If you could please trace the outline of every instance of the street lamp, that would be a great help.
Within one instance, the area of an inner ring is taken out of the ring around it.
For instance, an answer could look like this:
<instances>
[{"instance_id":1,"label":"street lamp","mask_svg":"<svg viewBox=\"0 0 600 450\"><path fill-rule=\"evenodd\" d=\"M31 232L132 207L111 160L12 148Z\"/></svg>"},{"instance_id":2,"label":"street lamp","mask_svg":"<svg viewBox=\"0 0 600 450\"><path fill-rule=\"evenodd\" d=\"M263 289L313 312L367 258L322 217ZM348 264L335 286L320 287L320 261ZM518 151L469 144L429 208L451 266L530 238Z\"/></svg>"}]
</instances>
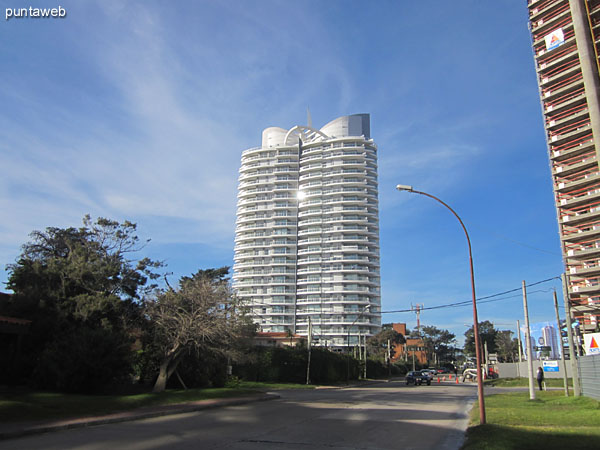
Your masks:
<instances>
[{"instance_id":1,"label":"street lamp","mask_svg":"<svg viewBox=\"0 0 600 450\"><path fill-rule=\"evenodd\" d=\"M365 306L357 317L352 323L348 329L347 336L347 384L349 383L350 361L350 331L351 329L354 325L363 315L371 306L370 304ZM359 344L360 346L360 341Z\"/></svg>"},{"instance_id":2,"label":"street lamp","mask_svg":"<svg viewBox=\"0 0 600 450\"><path fill-rule=\"evenodd\" d=\"M456 212L447 204L440 199L430 194L420 191L414 190L412 186L400 184L396 186L397 190L410 192L426 196L440 203L453 213L460 223L467 239L469 254L469 261L472 292L473 316L473 327L475 343L477 364L478 396L480 415L480 422L483 426L486 422L483 387L481 360L480 342L478 326L478 320L476 300L474 276L471 242L466 228L463 222Z\"/></svg>"}]
</instances>

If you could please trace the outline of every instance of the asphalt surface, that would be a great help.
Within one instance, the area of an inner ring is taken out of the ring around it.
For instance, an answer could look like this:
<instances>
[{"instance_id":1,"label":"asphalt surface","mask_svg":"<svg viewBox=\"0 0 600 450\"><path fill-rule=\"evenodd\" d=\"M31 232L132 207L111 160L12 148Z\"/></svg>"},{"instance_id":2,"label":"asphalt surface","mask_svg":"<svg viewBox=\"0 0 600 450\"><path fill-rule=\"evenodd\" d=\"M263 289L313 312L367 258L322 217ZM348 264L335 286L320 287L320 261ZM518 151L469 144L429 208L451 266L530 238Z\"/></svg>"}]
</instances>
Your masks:
<instances>
[{"instance_id":1,"label":"asphalt surface","mask_svg":"<svg viewBox=\"0 0 600 450\"><path fill-rule=\"evenodd\" d=\"M468 422L468 411L476 398L476 384L435 383L431 386L406 386L403 382L395 381L340 389L295 390L279 391L256 398L229 399L172 406L168 409L141 410L96 418L83 418L51 424L21 424L11 430L4 425L0 426L1 448L6 449L85 449L127 448L136 449L188 448L245 450L252 449L430 449L443 450L461 448Z\"/></svg>"}]
</instances>

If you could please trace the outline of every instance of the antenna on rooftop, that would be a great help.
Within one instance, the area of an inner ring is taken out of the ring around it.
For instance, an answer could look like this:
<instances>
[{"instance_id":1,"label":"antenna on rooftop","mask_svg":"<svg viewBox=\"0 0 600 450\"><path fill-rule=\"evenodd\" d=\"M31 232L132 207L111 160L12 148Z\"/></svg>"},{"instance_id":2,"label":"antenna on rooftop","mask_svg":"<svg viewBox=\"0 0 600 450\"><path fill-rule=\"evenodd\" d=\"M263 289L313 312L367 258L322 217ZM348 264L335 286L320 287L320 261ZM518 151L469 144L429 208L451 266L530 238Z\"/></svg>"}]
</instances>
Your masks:
<instances>
[{"instance_id":1,"label":"antenna on rooftop","mask_svg":"<svg viewBox=\"0 0 600 450\"><path fill-rule=\"evenodd\" d=\"M309 107L307 107L307 126L310 128L312 128L312 118L311 116Z\"/></svg>"}]
</instances>

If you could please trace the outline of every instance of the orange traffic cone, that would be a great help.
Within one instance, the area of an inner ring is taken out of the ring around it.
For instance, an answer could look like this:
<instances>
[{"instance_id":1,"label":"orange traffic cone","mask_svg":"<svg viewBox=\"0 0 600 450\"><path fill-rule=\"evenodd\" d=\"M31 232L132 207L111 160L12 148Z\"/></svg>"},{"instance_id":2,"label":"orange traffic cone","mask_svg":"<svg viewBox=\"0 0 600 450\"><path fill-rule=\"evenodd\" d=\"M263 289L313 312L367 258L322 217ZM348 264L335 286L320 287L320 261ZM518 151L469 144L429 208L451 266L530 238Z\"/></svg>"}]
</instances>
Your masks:
<instances>
[{"instance_id":1,"label":"orange traffic cone","mask_svg":"<svg viewBox=\"0 0 600 450\"><path fill-rule=\"evenodd\" d=\"M437 380L437 382L440 383L440 378L438 375Z\"/></svg>"},{"instance_id":2,"label":"orange traffic cone","mask_svg":"<svg viewBox=\"0 0 600 450\"><path fill-rule=\"evenodd\" d=\"M456 378L456 384L459 384L459 379L457 375Z\"/></svg>"}]
</instances>

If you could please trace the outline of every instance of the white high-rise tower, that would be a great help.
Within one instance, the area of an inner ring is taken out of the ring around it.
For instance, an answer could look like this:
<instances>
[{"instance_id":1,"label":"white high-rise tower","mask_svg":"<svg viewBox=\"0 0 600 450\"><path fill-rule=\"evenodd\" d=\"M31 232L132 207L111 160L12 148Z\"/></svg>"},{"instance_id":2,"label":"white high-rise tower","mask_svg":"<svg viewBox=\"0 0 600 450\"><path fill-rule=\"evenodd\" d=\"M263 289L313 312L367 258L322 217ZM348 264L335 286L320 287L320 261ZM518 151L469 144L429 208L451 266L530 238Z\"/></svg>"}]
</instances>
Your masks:
<instances>
[{"instance_id":1,"label":"white high-rise tower","mask_svg":"<svg viewBox=\"0 0 600 450\"><path fill-rule=\"evenodd\" d=\"M370 119L368 113L339 117L318 130L308 126L295 126L289 130L273 127L263 130L262 146L243 151L239 180L234 266L234 288L239 298L251 308L253 318L264 332L290 332L306 336L310 317L314 344L338 349L357 344L359 335L367 337L378 332L381 324L377 160L377 148L370 136Z\"/></svg>"}]
</instances>

